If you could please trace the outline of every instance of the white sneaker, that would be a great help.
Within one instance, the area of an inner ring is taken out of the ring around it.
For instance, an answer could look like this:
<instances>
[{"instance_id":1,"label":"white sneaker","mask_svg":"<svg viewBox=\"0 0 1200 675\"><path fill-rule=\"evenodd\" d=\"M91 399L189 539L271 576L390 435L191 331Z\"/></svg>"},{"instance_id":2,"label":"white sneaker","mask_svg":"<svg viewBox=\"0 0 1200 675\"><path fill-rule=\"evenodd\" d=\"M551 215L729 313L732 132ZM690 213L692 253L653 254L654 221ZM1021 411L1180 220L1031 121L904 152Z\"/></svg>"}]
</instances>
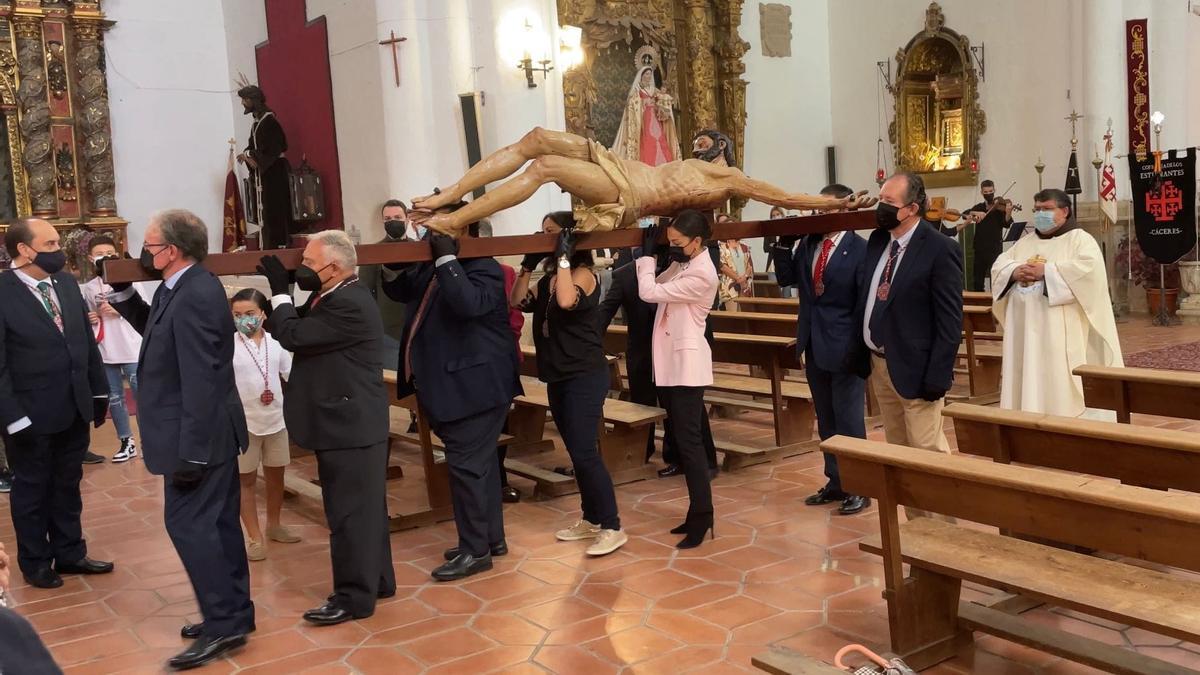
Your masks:
<instances>
[{"instance_id":1,"label":"white sneaker","mask_svg":"<svg viewBox=\"0 0 1200 675\"><path fill-rule=\"evenodd\" d=\"M117 463L121 463L132 459L137 456L137 451L135 442L131 436L130 438L121 439L121 447L112 458L112 462Z\"/></svg>"},{"instance_id":2,"label":"white sneaker","mask_svg":"<svg viewBox=\"0 0 1200 675\"><path fill-rule=\"evenodd\" d=\"M591 523L583 519L581 519L570 527L556 532L556 538L561 541L574 541L597 538L601 532L600 526Z\"/></svg>"},{"instance_id":3,"label":"white sneaker","mask_svg":"<svg viewBox=\"0 0 1200 675\"><path fill-rule=\"evenodd\" d=\"M591 556L601 556L609 554L615 551L622 546L628 541L628 536L621 530L602 529L595 542L587 548L586 553Z\"/></svg>"}]
</instances>

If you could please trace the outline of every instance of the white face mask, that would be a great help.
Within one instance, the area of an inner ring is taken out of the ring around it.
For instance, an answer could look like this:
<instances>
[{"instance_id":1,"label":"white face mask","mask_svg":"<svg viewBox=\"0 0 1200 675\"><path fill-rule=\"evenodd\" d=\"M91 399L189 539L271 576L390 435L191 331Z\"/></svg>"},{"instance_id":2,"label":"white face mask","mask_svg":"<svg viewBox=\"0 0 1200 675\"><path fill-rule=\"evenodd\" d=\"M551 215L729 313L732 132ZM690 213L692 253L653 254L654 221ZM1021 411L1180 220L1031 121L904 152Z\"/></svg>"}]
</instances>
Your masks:
<instances>
[{"instance_id":1,"label":"white face mask","mask_svg":"<svg viewBox=\"0 0 1200 675\"><path fill-rule=\"evenodd\" d=\"M427 227L423 225L410 225L406 232L406 237L412 241L419 241L423 239L427 232Z\"/></svg>"}]
</instances>

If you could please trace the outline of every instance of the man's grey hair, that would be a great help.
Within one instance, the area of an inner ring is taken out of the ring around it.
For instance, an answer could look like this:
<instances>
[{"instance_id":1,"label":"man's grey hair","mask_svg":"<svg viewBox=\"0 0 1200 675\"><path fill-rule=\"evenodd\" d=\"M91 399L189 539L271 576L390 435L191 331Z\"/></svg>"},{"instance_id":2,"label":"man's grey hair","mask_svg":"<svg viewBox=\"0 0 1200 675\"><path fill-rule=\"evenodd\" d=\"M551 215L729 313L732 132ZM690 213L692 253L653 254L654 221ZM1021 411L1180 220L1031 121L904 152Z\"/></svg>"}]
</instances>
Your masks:
<instances>
[{"instance_id":1,"label":"man's grey hair","mask_svg":"<svg viewBox=\"0 0 1200 675\"><path fill-rule=\"evenodd\" d=\"M151 223L157 223L160 229L165 243L176 246L184 257L197 262L203 261L208 253L208 234L206 225L196 214L184 209L173 209L156 213L151 219Z\"/></svg>"},{"instance_id":2,"label":"man's grey hair","mask_svg":"<svg viewBox=\"0 0 1200 675\"><path fill-rule=\"evenodd\" d=\"M923 179L916 173L905 171L895 173L892 177L903 177L906 182L906 191L904 197L904 205L916 203L920 208L926 208L926 192Z\"/></svg>"},{"instance_id":3,"label":"man's grey hair","mask_svg":"<svg viewBox=\"0 0 1200 675\"><path fill-rule=\"evenodd\" d=\"M353 270L357 265L357 254L353 242L345 232L340 230L325 230L310 236L308 240L322 243L326 248L330 261L335 262L344 270Z\"/></svg>"}]
</instances>

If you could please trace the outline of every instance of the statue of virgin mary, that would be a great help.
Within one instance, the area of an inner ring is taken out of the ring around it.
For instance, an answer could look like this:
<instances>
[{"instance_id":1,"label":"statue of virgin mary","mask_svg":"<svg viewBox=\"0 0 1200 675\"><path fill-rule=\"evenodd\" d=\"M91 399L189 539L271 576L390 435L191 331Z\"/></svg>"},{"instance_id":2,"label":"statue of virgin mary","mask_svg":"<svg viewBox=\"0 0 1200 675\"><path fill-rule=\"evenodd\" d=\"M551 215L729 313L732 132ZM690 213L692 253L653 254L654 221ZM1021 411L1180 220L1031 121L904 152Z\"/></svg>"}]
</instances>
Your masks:
<instances>
[{"instance_id":1,"label":"statue of virgin mary","mask_svg":"<svg viewBox=\"0 0 1200 675\"><path fill-rule=\"evenodd\" d=\"M673 97L659 89L655 82L655 70L653 65L641 65L630 89L621 123L611 150L621 158L641 161L651 166L657 166L679 159L679 141L673 113Z\"/></svg>"}]
</instances>

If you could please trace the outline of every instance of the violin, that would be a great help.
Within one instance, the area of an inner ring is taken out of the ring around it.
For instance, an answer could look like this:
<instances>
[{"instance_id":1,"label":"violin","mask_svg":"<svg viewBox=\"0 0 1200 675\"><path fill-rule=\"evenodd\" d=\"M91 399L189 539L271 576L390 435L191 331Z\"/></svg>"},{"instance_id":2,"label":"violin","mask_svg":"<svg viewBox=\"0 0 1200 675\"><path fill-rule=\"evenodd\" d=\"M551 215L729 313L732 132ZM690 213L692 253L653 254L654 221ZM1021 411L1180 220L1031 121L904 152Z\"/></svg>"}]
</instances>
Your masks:
<instances>
[{"instance_id":1,"label":"violin","mask_svg":"<svg viewBox=\"0 0 1200 675\"><path fill-rule=\"evenodd\" d=\"M934 222L943 221L952 223L957 222L963 217L963 213L959 209L947 208L935 203L932 207L925 212L924 217L927 221Z\"/></svg>"}]
</instances>

